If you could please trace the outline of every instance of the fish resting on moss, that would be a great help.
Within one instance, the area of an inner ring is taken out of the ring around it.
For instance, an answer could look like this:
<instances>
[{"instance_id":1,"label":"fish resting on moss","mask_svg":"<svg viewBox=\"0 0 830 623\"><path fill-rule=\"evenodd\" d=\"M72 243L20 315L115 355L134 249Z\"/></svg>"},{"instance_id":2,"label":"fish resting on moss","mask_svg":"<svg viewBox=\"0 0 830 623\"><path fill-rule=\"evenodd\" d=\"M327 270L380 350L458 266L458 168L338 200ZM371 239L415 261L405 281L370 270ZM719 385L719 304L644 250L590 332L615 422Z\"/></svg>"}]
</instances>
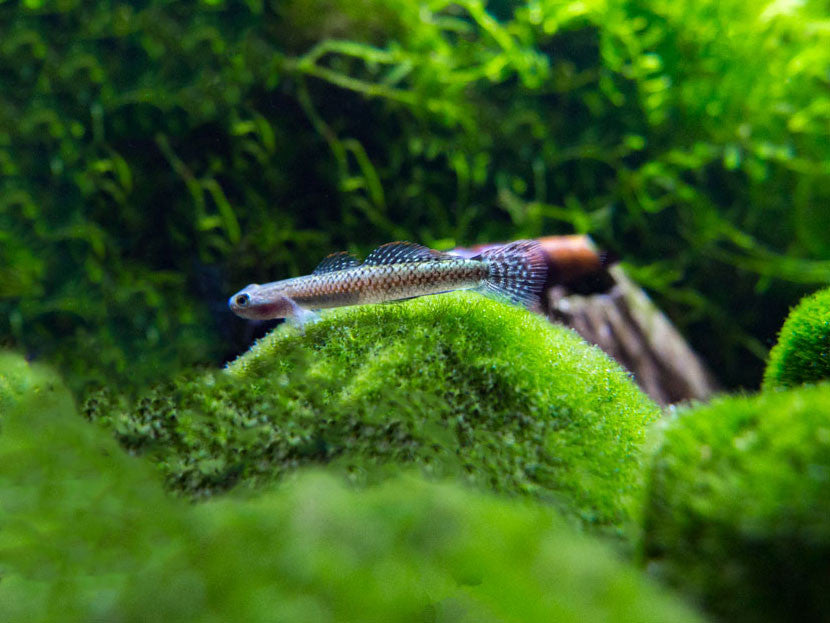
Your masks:
<instances>
[{"instance_id":1,"label":"fish resting on moss","mask_svg":"<svg viewBox=\"0 0 830 623\"><path fill-rule=\"evenodd\" d=\"M229 298L229 307L235 314L244 318L262 320L288 317L302 325L315 316L312 310L355 305L388 302L462 289L468 289L530 307L536 303L547 274L547 265L544 253L537 241L521 240L500 247L489 249L472 258L464 258L441 252L410 242L394 242L382 245L370 253L363 263L345 251L327 256L310 275L263 284L251 284Z\"/></svg>"}]
</instances>

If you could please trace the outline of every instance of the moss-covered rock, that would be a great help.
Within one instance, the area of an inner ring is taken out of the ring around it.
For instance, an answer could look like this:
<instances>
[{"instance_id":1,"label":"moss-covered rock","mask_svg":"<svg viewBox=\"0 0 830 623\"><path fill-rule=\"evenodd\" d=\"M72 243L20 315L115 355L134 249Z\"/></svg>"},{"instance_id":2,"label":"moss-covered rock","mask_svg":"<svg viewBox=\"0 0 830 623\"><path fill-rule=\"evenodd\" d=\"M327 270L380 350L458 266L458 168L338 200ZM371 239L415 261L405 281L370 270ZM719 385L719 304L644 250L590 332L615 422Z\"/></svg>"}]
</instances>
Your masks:
<instances>
[{"instance_id":1,"label":"moss-covered rock","mask_svg":"<svg viewBox=\"0 0 830 623\"><path fill-rule=\"evenodd\" d=\"M764 377L764 389L788 387L830 379L830 287L803 299L790 313L780 332L777 344L771 351Z\"/></svg>"},{"instance_id":2,"label":"moss-covered rock","mask_svg":"<svg viewBox=\"0 0 830 623\"><path fill-rule=\"evenodd\" d=\"M169 384L134 402L99 397L88 402L85 412L113 428L123 445L153 454L172 488L196 495L226 489L240 482L250 485L272 480L305 463L335 463L359 481L376 477L379 466L416 464L433 476L458 475L488 489L549 499L587 525L618 528L629 518L632 501L641 490L640 447L646 424L655 418L658 410L617 364L569 330L553 326L535 314L472 294L454 294L333 312L301 334L291 327L274 331L223 372L206 374Z\"/></svg>"},{"instance_id":3,"label":"moss-covered rock","mask_svg":"<svg viewBox=\"0 0 830 623\"><path fill-rule=\"evenodd\" d=\"M644 555L657 573L701 600L711 611L722 616L724 621L830 621L830 464L830 384L751 396L726 398L683 414L668 426L662 447L655 458L644 517Z\"/></svg>"},{"instance_id":4,"label":"moss-covered rock","mask_svg":"<svg viewBox=\"0 0 830 623\"><path fill-rule=\"evenodd\" d=\"M618 560L605 547L571 530L551 508L470 491L457 484L430 484L409 475L392 479L377 487L354 492L330 476L306 473L252 500L225 498L196 505L166 495L147 464L121 451L107 433L84 422L66 402L42 395L11 411L0 436L0 621L289 621L293 623L328 621L509 621L684 622L700 619Z\"/></svg>"}]
</instances>

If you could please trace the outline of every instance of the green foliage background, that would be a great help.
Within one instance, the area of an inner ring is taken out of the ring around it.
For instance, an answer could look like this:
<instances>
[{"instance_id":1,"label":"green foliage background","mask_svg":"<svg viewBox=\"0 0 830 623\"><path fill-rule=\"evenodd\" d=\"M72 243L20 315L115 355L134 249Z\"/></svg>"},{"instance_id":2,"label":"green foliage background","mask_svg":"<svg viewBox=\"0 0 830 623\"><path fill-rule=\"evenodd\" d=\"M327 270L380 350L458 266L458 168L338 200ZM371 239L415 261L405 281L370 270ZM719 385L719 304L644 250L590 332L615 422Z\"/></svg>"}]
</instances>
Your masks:
<instances>
[{"instance_id":1,"label":"green foliage background","mask_svg":"<svg viewBox=\"0 0 830 623\"><path fill-rule=\"evenodd\" d=\"M590 232L602 246L617 251L729 385L757 385L765 349L789 306L814 285L830 283L830 143L830 30L827 1L752 3L742 0L533 0L525 2L378 0L206 0L200 3L28 0L0 5L0 343L58 362L76 388L94 379L139 383L184 364L215 361L232 349L223 299L241 285L308 271L326 252L346 248L360 252L392 239L412 239L438 247L554 233Z\"/></svg>"}]
</instances>

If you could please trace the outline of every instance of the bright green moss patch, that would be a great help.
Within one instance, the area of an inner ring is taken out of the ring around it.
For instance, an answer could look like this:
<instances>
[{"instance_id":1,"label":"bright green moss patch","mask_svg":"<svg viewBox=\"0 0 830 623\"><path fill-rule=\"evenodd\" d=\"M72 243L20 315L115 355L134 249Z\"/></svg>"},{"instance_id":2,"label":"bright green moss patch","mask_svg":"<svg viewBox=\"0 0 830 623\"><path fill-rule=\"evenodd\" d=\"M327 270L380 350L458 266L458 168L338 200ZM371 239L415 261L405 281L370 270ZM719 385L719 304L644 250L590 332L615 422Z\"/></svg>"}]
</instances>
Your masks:
<instances>
[{"instance_id":1,"label":"bright green moss patch","mask_svg":"<svg viewBox=\"0 0 830 623\"><path fill-rule=\"evenodd\" d=\"M645 425L656 417L657 409L613 361L573 333L528 312L471 293L423 298L398 304L352 308L329 314L301 334L289 328L271 333L224 373L203 375L160 388L133 403L99 398L88 403L85 413L110 425L123 445L153 455L171 488L195 495L272 480L303 464L334 463L359 481L375 477L379 466L415 464L426 474L459 476L486 489L547 499L588 525L618 528L630 517L630 508L641 488L639 449Z\"/></svg>"},{"instance_id":2,"label":"bright green moss patch","mask_svg":"<svg viewBox=\"0 0 830 623\"><path fill-rule=\"evenodd\" d=\"M726 621L830 621L830 467L830 385L825 385L746 397L720 399L709 406L684 413L667 428L663 445L655 459L645 514L644 553L655 570L673 584L691 593Z\"/></svg>"},{"instance_id":3,"label":"bright green moss patch","mask_svg":"<svg viewBox=\"0 0 830 623\"><path fill-rule=\"evenodd\" d=\"M226 498L195 506L166 495L146 464L120 451L106 433L82 421L68 404L39 397L12 412L0 436L0 621L289 621L293 623L369 621L510 621L683 622L700 620L618 560L606 548L571 530L551 508L471 492L456 484L430 484L413 477L400 477L361 491L350 490L330 476L305 474L252 500Z\"/></svg>"},{"instance_id":4,"label":"bright green moss patch","mask_svg":"<svg viewBox=\"0 0 830 623\"><path fill-rule=\"evenodd\" d=\"M768 389L793 386L830 379L830 287L804 299L789 315L782 328L776 345L771 351L764 378L764 387Z\"/></svg>"},{"instance_id":5,"label":"bright green moss patch","mask_svg":"<svg viewBox=\"0 0 830 623\"><path fill-rule=\"evenodd\" d=\"M12 352L0 351L0 418L27 399L36 396L44 396L53 395L63 400L71 400L68 391L58 377L48 369L36 364L31 364L21 356Z\"/></svg>"}]
</instances>

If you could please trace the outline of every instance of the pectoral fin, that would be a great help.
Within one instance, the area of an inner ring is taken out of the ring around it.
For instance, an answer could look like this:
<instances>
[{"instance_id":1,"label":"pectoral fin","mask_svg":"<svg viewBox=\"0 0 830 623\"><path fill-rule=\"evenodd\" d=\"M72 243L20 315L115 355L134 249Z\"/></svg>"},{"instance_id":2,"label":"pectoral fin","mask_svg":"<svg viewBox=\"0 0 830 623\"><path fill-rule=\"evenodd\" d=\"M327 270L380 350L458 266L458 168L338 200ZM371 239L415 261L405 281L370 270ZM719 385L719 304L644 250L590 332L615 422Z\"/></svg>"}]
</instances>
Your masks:
<instances>
[{"instance_id":1,"label":"pectoral fin","mask_svg":"<svg viewBox=\"0 0 830 623\"><path fill-rule=\"evenodd\" d=\"M302 307L293 300L294 299L288 299L291 309L291 314L287 319L290 323L298 328L303 334L306 325L316 322L320 319L320 315L313 311Z\"/></svg>"}]
</instances>

